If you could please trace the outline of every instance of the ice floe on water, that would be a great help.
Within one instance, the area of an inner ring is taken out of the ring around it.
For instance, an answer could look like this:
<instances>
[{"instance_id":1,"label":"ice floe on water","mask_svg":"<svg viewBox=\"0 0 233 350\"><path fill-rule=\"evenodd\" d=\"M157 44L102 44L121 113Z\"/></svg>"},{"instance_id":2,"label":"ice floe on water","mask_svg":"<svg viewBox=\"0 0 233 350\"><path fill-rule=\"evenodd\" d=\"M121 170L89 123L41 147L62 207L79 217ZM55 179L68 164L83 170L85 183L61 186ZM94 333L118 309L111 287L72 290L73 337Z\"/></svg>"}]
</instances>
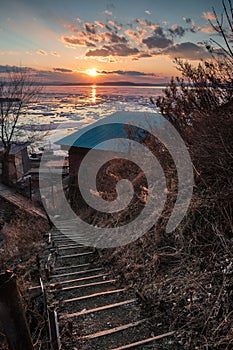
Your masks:
<instances>
[{"instance_id":1,"label":"ice floe on water","mask_svg":"<svg viewBox=\"0 0 233 350\"><path fill-rule=\"evenodd\" d=\"M52 140L57 136L62 137L72 132L96 121L118 111L139 111L152 112L156 110L155 106L150 101L150 96L154 99L162 93L162 87L133 87L79 86L46 86L40 97L40 102L31 106L28 110L21 124L22 128L42 131L49 130L49 134L48 138Z\"/></svg>"}]
</instances>

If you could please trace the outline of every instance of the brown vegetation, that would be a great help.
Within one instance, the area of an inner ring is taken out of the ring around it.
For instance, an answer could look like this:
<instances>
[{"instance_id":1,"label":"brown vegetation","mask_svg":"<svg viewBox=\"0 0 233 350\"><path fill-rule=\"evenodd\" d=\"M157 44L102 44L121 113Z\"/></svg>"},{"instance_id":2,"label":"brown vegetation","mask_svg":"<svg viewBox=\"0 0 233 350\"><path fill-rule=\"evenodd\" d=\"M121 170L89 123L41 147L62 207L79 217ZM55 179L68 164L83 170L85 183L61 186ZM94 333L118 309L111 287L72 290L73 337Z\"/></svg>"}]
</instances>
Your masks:
<instances>
[{"instance_id":1,"label":"brown vegetation","mask_svg":"<svg viewBox=\"0 0 233 350\"><path fill-rule=\"evenodd\" d=\"M137 290L146 314L152 316L151 328L158 332L175 330L181 349L231 349L233 344L233 287L232 283L233 265L232 247L233 229L232 195L233 191L233 125L232 64L229 59L201 63L197 68L188 63L177 60L178 69L182 72L182 77L172 79L164 94L157 102L162 114L177 128L188 148L192 159L195 177L195 188L189 211L183 222L174 232L167 234L165 230L168 215L173 206L172 199L167 201L165 211L156 226L134 243L113 250L111 255L103 250L103 258L107 266L111 265L122 281ZM170 175L174 177L174 172L167 159L162 159L162 165L167 164Z\"/></svg>"},{"instance_id":2,"label":"brown vegetation","mask_svg":"<svg viewBox=\"0 0 233 350\"><path fill-rule=\"evenodd\" d=\"M29 302L29 297L27 291L33 284L38 284L39 280L40 272L38 268L38 263L37 254L42 259L46 257L47 253L45 249L45 243L43 243L43 234L49 231L49 226L39 218L34 217L19 210L17 210L11 205L0 199L0 246L1 252L0 265L1 271L11 270L16 274L18 286L23 298L24 308L26 313L26 317L31 331L32 339L36 349L38 348L42 340L42 333L44 336L45 328L45 322L41 305L43 305L42 300L37 300L35 303ZM1 349L8 349L5 338L0 329L0 345ZM36 344L38 340L40 342Z\"/></svg>"}]
</instances>

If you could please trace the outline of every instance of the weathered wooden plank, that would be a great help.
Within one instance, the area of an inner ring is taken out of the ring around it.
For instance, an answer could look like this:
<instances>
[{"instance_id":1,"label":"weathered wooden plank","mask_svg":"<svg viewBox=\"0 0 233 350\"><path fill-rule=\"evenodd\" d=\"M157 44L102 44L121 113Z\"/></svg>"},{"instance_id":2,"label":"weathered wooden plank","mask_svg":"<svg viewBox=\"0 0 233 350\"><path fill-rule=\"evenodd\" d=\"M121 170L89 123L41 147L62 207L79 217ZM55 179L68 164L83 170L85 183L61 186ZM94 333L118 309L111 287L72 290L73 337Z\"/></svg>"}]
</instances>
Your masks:
<instances>
[{"instance_id":1,"label":"weathered wooden plank","mask_svg":"<svg viewBox=\"0 0 233 350\"><path fill-rule=\"evenodd\" d=\"M94 268L96 269L92 269L79 271L68 273L61 274L55 275L51 275L50 278L57 278L69 276L75 275L84 274L92 272L97 272L103 270L103 268Z\"/></svg>"},{"instance_id":2,"label":"weathered wooden plank","mask_svg":"<svg viewBox=\"0 0 233 350\"><path fill-rule=\"evenodd\" d=\"M148 338L134 343L128 344L117 348L111 349L114 350L124 350L136 347L137 346L138 346L150 343L157 340L162 339L162 338L174 335L175 332L173 331L171 332L165 333L154 337Z\"/></svg>"},{"instance_id":3,"label":"weathered wooden plank","mask_svg":"<svg viewBox=\"0 0 233 350\"><path fill-rule=\"evenodd\" d=\"M80 312L69 314L62 314L60 318L63 319L77 317L83 315L84 315L101 311L118 307L129 304L133 303L137 300L135 299L130 299L125 301L113 304L111 304L96 308L87 310L84 310Z\"/></svg>"},{"instance_id":4,"label":"weathered wooden plank","mask_svg":"<svg viewBox=\"0 0 233 350\"><path fill-rule=\"evenodd\" d=\"M98 278L107 276L108 274L105 273L105 274L92 275L90 276L74 279L70 280L60 281L55 282L51 284L46 284L46 286L52 287L58 285L69 284L69 283L85 281L86 280Z\"/></svg>"},{"instance_id":5,"label":"weathered wooden plank","mask_svg":"<svg viewBox=\"0 0 233 350\"><path fill-rule=\"evenodd\" d=\"M69 265L55 268L53 269L54 273L56 271L60 271L68 269L78 268L88 266L90 266L90 263L84 263L86 264L74 265L69 266ZM66 275L65 273L64 275Z\"/></svg>"},{"instance_id":6,"label":"weathered wooden plank","mask_svg":"<svg viewBox=\"0 0 233 350\"><path fill-rule=\"evenodd\" d=\"M116 294L125 291L125 289L117 289L113 290L107 291L95 293L93 294L86 295L79 297L63 300L62 299L62 303L70 303L78 301L81 301L94 298L101 296L109 295L114 294ZM59 302L53 302L52 305L59 305Z\"/></svg>"},{"instance_id":7,"label":"weathered wooden plank","mask_svg":"<svg viewBox=\"0 0 233 350\"><path fill-rule=\"evenodd\" d=\"M94 294L86 295L80 297L64 300L63 299L63 303L68 303L82 300L91 299L96 297L108 295L115 294L125 291L125 289L117 289L113 290L107 291L95 293Z\"/></svg>"},{"instance_id":8,"label":"weathered wooden plank","mask_svg":"<svg viewBox=\"0 0 233 350\"><path fill-rule=\"evenodd\" d=\"M49 292L63 291L67 291L70 290L83 288L92 287L100 285L108 284L113 283L117 280L108 280L106 281L95 282L91 283L85 284L75 286L67 287L62 288L50 291Z\"/></svg>"},{"instance_id":9,"label":"weathered wooden plank","mask_svg":"<svg viewBox=\"0 0 233 350\"><path fill-rule=\"evenodd\" d=\"M116 327L106 330L92 334L86 335L81 337L81 339L93 339L98 338L122 331L130 328L135 327L141 324L146 322L149 319L144 319L131 323L127 324Z\"/></svg>"},{"instance_id":10,"label":"weathered wooden plank","mask_svg":"<svg viewBox=\"0 0 233 350\"><path fill-rule=\"evenodd\" d=\"M93 253L93 251L89 252L81 253L77 254L65 255L61 255L60 258L65 259L67 259L79 257L90 255L94 254Z\"/></svg>"}]
</instances>

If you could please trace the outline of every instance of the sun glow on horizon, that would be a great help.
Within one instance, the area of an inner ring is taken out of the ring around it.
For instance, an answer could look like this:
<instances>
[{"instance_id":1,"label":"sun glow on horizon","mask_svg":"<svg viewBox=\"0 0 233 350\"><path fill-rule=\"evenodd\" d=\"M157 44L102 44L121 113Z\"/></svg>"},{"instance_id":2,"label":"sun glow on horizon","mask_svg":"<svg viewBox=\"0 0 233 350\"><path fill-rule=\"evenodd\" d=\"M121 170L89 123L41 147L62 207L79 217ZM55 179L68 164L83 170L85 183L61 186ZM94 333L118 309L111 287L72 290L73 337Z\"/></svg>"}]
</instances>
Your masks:
<instances>
[{"instance_id":1,"label":"sun glow on horizon","mask_svg":"<svg viewBox=\"0 0 233 350\"><path fill-rule=\"evenodd\" d=\"M97 68L91 68L93 69L88 69L86 72L86 74L90 75L88 76L96 77L98 74L97 70L95 69Z\"/></svg>"}]
</instances>

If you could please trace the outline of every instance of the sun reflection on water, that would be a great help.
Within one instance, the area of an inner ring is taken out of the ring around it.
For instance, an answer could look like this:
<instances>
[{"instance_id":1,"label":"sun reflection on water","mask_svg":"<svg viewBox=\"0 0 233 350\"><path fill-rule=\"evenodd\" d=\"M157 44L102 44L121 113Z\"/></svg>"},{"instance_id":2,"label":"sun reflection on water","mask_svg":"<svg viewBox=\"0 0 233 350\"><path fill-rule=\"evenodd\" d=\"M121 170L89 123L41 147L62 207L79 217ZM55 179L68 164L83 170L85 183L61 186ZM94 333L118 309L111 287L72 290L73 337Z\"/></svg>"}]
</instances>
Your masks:
<instances>
[{"instance_id":1,"label":"sun reflection on water","mask_svg":"<svg viewBox=\"0 0 233 350\"><path fill-rule=\"evenodd\" d=\"M96 94L96 86L92 86L91 95L91 101L94 105L96 102L97 97Z\"/></svg>"}]
</instances>

